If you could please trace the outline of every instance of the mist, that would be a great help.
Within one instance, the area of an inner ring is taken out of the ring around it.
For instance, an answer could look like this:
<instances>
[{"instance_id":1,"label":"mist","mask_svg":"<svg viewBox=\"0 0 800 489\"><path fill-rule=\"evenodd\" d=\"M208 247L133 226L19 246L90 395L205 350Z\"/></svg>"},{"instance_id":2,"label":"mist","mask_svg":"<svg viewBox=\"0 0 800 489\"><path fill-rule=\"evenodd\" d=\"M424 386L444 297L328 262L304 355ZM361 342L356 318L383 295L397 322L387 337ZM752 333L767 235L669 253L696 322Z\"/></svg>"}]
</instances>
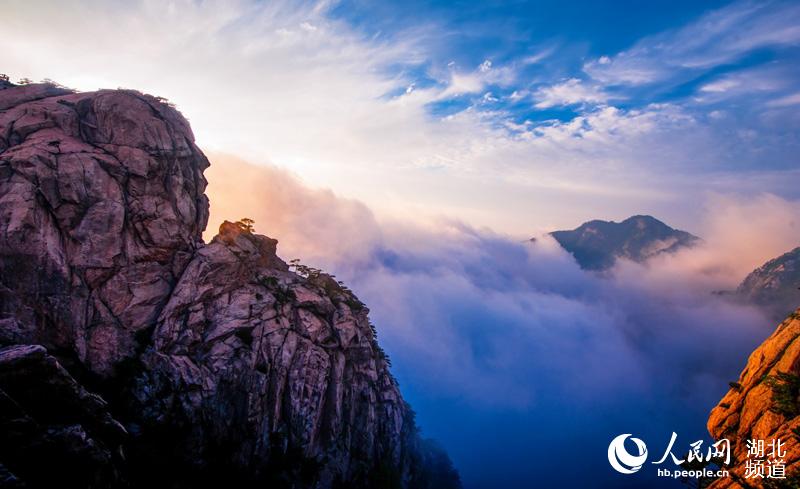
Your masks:
<instances>
[{"instance_id":1,"label":"mist","mask_svg":"<svg viewBox=\"0 0 800 489\"><path fill-rule=\"evenodd\" d=\"M211 238L222 219L254 218L256 231L278 239L278 255L322 268L345 281L368 306L405 397L417 412L424 433L439 440L450 453L468 488L527 487L531 479L553 485L566 476L573 483L590 480L594 488L677 484L655 478L655 469L632 480L613 472L606 462L607 443L619 433L634 433L646 440L654 452L663 451L673 430L682 449L697 439L709 439L704 425L709 412L739 374L749 354L775 327L758 308L737 304L715 291L730 290L753 268L800 243L800 228L795 220L800 204L767 194L745 198L711 193L696 217L702 228L692 230L703 238L701 245L640 264L622 261L606 275L585 272L547 234L529 242L523 229L513 237L474 227L447 217L400 221L380 218L361 202L339 198L329 190L312 188L287 171L271 165L254 165L224 154L212 154L208 175L212 217L205 238Z\"/></svg>"}]
</instances>

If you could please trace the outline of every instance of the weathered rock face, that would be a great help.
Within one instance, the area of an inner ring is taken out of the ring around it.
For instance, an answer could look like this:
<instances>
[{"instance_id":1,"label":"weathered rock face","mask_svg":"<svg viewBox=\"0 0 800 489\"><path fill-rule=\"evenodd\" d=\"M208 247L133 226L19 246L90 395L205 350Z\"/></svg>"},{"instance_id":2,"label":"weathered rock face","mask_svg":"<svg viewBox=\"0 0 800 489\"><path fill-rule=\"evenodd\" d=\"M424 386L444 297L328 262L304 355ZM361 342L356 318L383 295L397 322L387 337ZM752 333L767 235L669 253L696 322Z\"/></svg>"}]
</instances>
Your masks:
<instances>
[{"instance_id":1,"label":"weathered rock face","mask_svg":"<svg viewBox=\"0 0 800 489\"><path fill-rule=\"evenodd\" d=\"M741 299L765 308L775 320L779 320L794 309L800 301L800 250L800 246L766 263L748 275L737 289L736 294Z\"/></svg>"},{"instance_id":2,"label":"weathered rock face","mask_svg":"<svg viewBox=\"0 0 800 489\"><path fill-rule=\"evenodd\" d=\"M89 94L72 93L48 84L0 89L0 302L1 340L13 343L39 343L52 350L70 351L91 371L108 377L117 363L135 354L135 334L152 325L178 277L201 242L200 235L207 221L208 209L202 172L208 162L193 142L191 130L177 111L149 96L130 91L103 91Z\"/></svg>"},{"instance_id":3,"label":"weathered rock face","mask_svg":"<svg viewBox=\"0 0 800 489\"><path fill-rule=\"evenodd\" d=\"M746 478L746 462L748 458L747 440L765 440L766 444L778 439L785 443L786 455L786 475L800 475L800 382L800 309L781 323L773 334L752 353L745 368L737 381L713 410L708 421L709 432L716 439L726 438L732 441L734 462L730 469L732 477L717 480L711 487L716 489L733 488L764 487L764 478ZM798 478L793 478L792 484L781 487L797 487ZM777 484L781 480L772 480Z\"/></svg>"},{"instance_id":4,"label":"weathered rock face","mask_svg":"<svg viewBox=\"0 0 800 489\"><path fill-rule=\"evenodd\" d=\"M0 350L0 466L7 466L5 481L0 476L0 487L78 487L95 488L112 487L119 483L122 460L121 446L127 435L126 429L109 414L107 403L97 395L87 392L42 346L9 346ZM16 477L16 471L25 478Z\"/></svg>"},{"instance_id":5,"label":"weathered rock face","mask_svg":"<svg viewBox=\"0 0 800 489\"><path fill-rule=\"evenodd\" d=\"M368 311L349 290L319 271L299 266L293 271L276 254L277 241L255 234L243 224L226 222L209 245L200 239L209 214L203 172L209 163L194 143L190 128L178 112L155 98L131 91L72 92L50 85L7 86L0 88L0 348L0 401L0 421L5 427L24 419L29 429L2 432L0 438L35 448L17 453L0 449L0 487L53 487L32 470L39 446L48 446L46 454L74 461L82 469L76 479L59 478L61 487L205 487L212 483L238 487L459 488L458 477L444 453L418 435L410 408L405 404L367 317ZM62 417L58 407L41 400L51 395L75 407ZM24 382L42 395L29 397L19 389Z\"/></svg>"},{"instance_id":6,"label":"weathered rock face","mask_svg":"<svg viewBox=\"0 0 800 489\"><path fill-rule=\"evenodd\" d=\"M270 467L253 462L270 459L271 452L289 445L298 449L292 470L302 470L303 463L318 465L320 485L327 488L338 481L372 488L378 461L393 469L399 481L409 481L413 475L408 444L414 440L408 410L378 348L363 305L329 276L315 272L306 278L295 273L275 255L276 241L249 233L238 224L224 222L215 240L199 251L184 272L161 314L154 335L154 345L141 358L147 368L134 389L138 409L150 416L142 421L153 424L166 414L174 418L168 425L187 428L183 439L195 463L254 467L246 476L266 481ZM229 446L223 460L214 445Z\"/></svg>"}]
</instances>

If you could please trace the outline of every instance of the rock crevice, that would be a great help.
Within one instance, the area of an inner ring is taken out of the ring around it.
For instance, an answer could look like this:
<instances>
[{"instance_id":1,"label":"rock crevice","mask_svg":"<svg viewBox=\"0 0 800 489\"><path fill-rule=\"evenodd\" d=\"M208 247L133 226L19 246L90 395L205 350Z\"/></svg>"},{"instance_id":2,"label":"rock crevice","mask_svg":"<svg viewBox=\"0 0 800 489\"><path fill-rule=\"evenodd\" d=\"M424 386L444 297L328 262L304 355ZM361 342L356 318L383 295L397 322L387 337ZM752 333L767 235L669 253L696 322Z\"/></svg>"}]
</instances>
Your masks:
<instances>
[{"instance_id":1,"label":"rock crevice","mask_svg":"<svg viewBox=\"0 0 800 489\"><path fill-rule=\"evenodd\" d=\"M215 483L240 486L441 488L459 487L458 477L442 450L419 436L410 408L405 404L369 321L367 308L347 289L324 273L301 266L293 270L276 255L277 242L240 223L225 222L208 245L200 237L209 217L203 172L209 163L196 144L186 119L160 99L129 90L78 93L48 84L17 86L7 84L0 88L0 348L0 424L27 418L50 435L29 435L58 450L67 450L84 468L77 477L61 475L61 487L183 487ZM52 421L47 407L19 401L17 373L2 366L21 358L40 367L20 373L46 391L58 382L59 397L86 408L90 414ZM0 453L1 486L46 487L27 464L39 451ZM42 423L28 411L41 408Z\"/></svg>"},{"instance_id":2,"label":"rock crevice","mask_svg":"<svg viewBox=\"0 0 800 489\"><path fill-rule=\"evenodd\" d=\"M800 340L800 310L796 310L779 325L775 332L750 355L748 362L738 380L730 384L731 388L712 411L708 421L709 432L716 439L730 439L733 449L732 466L728 468L733 477L716 480L710 487L715 489L734 488L764 487L765 479L758 477L748 477L747 462L753 458L748 453L748 440L763 440L767 445L774 440L781 440L787 455L782 459L785 464L785 472L789 480L771 479L772 484L786 483L785 487L794 487L800 479Z\"/></svg>"}]
</instances>

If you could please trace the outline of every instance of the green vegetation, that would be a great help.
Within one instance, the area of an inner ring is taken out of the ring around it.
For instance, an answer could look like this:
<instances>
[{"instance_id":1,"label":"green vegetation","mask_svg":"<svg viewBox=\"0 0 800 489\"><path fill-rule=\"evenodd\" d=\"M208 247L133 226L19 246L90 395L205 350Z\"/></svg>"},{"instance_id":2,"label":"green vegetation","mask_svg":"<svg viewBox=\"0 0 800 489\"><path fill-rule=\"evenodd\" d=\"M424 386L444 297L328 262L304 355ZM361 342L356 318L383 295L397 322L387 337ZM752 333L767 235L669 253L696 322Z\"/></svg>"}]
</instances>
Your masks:
<instances>
[{"instance_id":1,"label":"green vegetation","mask_svg":"<svg viewBox=\"0 0 800 489\"><path fill-rule=\"evenodd\" d=\"M287 304L297 299L295 292L288 287L279 287L272 291L277 303L281 305Z\"/></svg>"},{"instance_id":2,"label":"green vegetation","mask_svg":"<svg viewBox=\"0 0 800 489\"><path fill-rule=\"evenodd\" d=\"M59 88L67 88L67 87L49 78L45 78L40 82Z\"/></svg>"},{"instance_id":3,"label":"green vegetation","mask_svg":"<svg viewBox=\"0 0 800 489\"><path fill-rule=\"evenodd\" d=\"M261 276L258 280L260 284L269 289L274 289L279 287L280 283L277 277L271 276Z\"/></svg>"},{"instance_id":4,"label":"green vegetation","mask_svg":"<svg viewBox=\"0 0 800 489\"><path fill-rule=\"evenodd\" d=\"M290 269L294 269L295 273L305 278L313 279L318 278L323 274L322 270L302 264L299 259L292 259L289 264Z\"/></svg>"},{"instance_id":5,"label":"green vegetation","mask_svg":"<svg viewBox=\"0 0 800 489\"><path fill-rule=\"evenodd\" d=\"M332 299L337 298L349 306L352 311L359 311L365 308L365 304L358 299L352 291L341 281L336 279L335 275L326 274L320 269L302 264L299 259L296 258L289 261L289 268L302 277L308 279L313 283L323 289L328 297Z\"/></svg>"},{"instance_id":6,"label":"green vegetation","mask_svg":"<svg viewBox=\"0 0 800 489\"><path fill-rule=\"evenodd\" d=\"M246 217L239 220L235 223L242 231L251 234L255 231L254 225L255 221L252 219Z\"/></svg>"},{"instance_id":7,"label":"green vegetation","mask_svg":"<svg viewBox=\"0 0 800 489\"><path fill-rule=\"evenodd\" d=\"M257 279L259 284L270 290L276 302L275 305L276 309L295 300L296 300L296 293L288 286L281 285L281 284L278 278L273 276L262 276Z\"/></svg>"},{"instance_id":8,"label":"green vegetation","mask_svg":"<svg viewBox=\"0 0 800 489\"><path fill-rule=\"evenodd\" d=\"M391 359L382 347L378 344L378 335L377 330L374 324L368 318L368 323L371 330L373 336L372 341L373 348L376 352L379 358L384 360L388 367L392 367Z\"/></svg>"},{"instance_id":9,"label":"green vegetation","mask_svg":"<svg viewBox=\"0 0 800 489\"><path fill-rule=\"evenodd\" d=\"M302 277L306 278L310 282L324 290L327 296L333 300L337 300L348 305L352 311L356 312L362 310L366 307L364 303L357 299L354 293L341 281L335 280L335 276L326 274L320 269L302 264L299 259L296 258L289 261L289 268ZM377 354L380 359L384 360L388 367L392 366L391 360L388 355L378 343L377 339L378 335L377 330L373 323L367 318L372 334L371 342L373 349Z\"/></svg>"},{"instance_id":10,"label":"green vegetation","mask_svg":"<svg viewBox=\"0 0 800 489\"><path fill-rule=\"evenodd\" d=\"M175 104L171 102L166 98L161 96L155 96L156 100L161 103L171 108L176 108ZM253 221L249 219L246 220L250 220L252 224Z\"/></svg>"},{"instance_id":11,"label":"green vegetation","mask_svg":"<svg viewBox=\"0 0 800 489\"><path fill-rule=\"evenodd\" d=\"M350 289L341 281L337 281L338 286L344 293L346 298L344 302L349 306L351 310L356 311L360 311L366 307L364 303L360 301Z\"/></svg>"},{"instance_id":12,"label":"green vegetation","mask_svg":"<svg viewBox=\"0 0 800 489\"><path fill-rule=\"evenodd\" d=\"M796 417L800 412L800 376L785 372L778 372L777 375L767 377L764 382L772 389L774 405L771 410L784 416L790 419Z\"/></svg>"}]
</instances>

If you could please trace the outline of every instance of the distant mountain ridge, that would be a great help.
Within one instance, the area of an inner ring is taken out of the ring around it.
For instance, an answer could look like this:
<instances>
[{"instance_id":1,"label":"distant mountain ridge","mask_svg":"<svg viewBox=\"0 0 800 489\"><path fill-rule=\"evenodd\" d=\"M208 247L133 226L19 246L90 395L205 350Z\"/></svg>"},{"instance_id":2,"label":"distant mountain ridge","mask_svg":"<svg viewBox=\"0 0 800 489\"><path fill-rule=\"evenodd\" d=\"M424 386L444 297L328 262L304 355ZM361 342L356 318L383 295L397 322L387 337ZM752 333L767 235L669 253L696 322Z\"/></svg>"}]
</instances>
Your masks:
<instances>
[{"instance_id":1,"label":"distant mountain ridge","mask_svg":"<svg viewBox=\"0 0 800 489\"><path fill-rule=\"evenodd\" d=\"M636 215L618 223L613 221L593 220L585 223L573 230L556 231L549 234L566 250L571 253L582 268L588 270L605 270L611 268L619 257L641 263L658 254L673 252L681 248L691 246L698 242L699 238L685 231L675 229L650 215Z\"/></svg>"},{"instance_id":2,"label":"distant mountain ridge","mask_svg":"<svg viewBox=\"0 0 800 489\"><path fill-rule=\"evenodd\" d=\"M800 305L800 257L800 246L788 252L769 261L749 274L737 288L736 295L747 302L757 305L769 311L773 319L780 320Z\"/></svg>"}]
</instances>

